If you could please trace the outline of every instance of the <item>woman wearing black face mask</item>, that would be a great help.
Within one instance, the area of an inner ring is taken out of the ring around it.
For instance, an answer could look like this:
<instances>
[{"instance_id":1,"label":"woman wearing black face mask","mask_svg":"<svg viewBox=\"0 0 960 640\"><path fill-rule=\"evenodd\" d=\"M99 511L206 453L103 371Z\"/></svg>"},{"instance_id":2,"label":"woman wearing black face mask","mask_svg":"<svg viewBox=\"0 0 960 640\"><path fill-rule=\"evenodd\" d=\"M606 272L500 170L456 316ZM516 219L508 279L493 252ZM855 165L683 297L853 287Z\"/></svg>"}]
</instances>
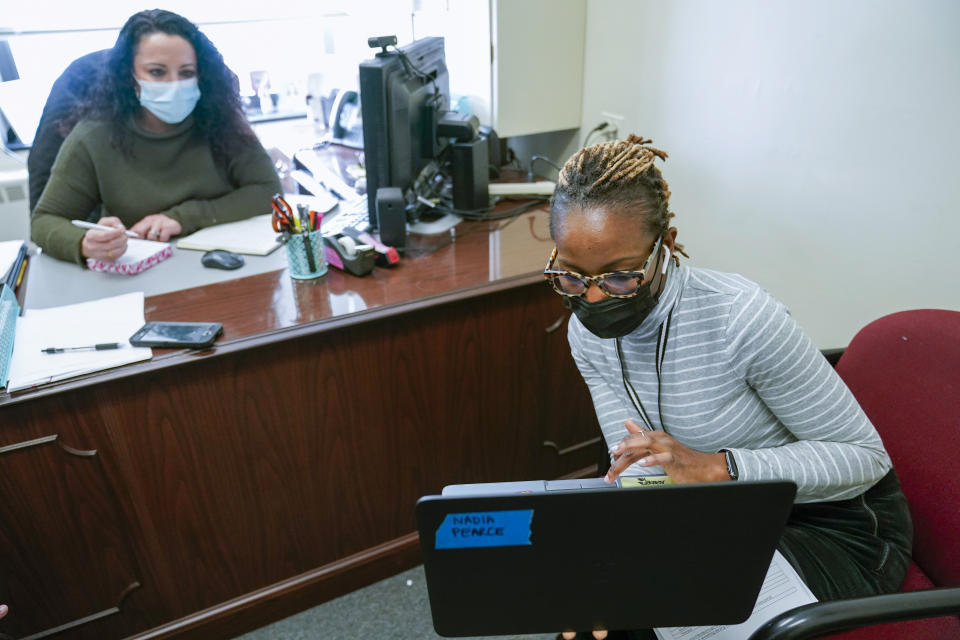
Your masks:
<instances>
[{"instance_id":1,"label":"woman wearing black face mask","mask_svg":"<svg viewBox=\"0 0 960 640\"><path fill-rule=\"evenodd\" d=\"M684 255L668 207L670 191L654 161L668 156L635 136L582 149L564 164L551 205L550 230L556 246L544 274L572 313L568 333L573 357L589 387L612 461L607 481L625 475L668 474L677 483L786 479L798 485L796 504L779 548L819 599L826 600L896 591L909 565L912 529L904 497L878 433L838 376L781 304L743 276L680 265L678 254Z\"/></svg>"}]
</instances>

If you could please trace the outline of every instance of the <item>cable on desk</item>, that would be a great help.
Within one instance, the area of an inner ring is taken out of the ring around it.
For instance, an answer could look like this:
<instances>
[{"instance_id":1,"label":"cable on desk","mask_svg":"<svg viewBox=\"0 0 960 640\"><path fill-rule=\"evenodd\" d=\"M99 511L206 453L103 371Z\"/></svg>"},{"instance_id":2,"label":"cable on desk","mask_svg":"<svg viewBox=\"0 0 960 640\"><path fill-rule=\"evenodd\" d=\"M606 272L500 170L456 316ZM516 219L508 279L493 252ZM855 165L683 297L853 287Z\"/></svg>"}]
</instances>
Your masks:
<instances>
[{"instance_id":1,"label":"cable on desk","mask_svg":"<svg viewBox=\"0 0 960 640\"><path fill-rule=\"evenodd\" d=\"M461 217L465 220L474 221L486 221L501 220L515 217L539 205L549 202L549 198L543 197L530 199L517 206L502 212L494 212L492 206L483 209L469 210L461 210L442 204L436 205L432 210L444 213L454 214Z\"/></svg>"}]
</instances>

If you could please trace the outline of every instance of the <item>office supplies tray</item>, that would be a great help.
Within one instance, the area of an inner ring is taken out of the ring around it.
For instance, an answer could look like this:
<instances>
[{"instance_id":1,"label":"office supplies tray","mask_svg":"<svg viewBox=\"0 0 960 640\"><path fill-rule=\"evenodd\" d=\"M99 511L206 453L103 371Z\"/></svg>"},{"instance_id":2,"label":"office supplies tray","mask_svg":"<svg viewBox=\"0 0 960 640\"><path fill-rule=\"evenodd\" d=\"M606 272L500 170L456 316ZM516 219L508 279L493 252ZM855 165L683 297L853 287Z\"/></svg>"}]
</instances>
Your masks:
<instances>
[{"instance_id":1,"label":"office supplies tray","mask_svg":"<svg viewBox=\"0 0 960 640\"><path fill-rule=\"evenodd\" d=\"M0 285L0 387L6 387L8 379L9 369L12 358L17 320L20 312L20 308L13 290L5 285Z\"/></svg>"}]
</instances>

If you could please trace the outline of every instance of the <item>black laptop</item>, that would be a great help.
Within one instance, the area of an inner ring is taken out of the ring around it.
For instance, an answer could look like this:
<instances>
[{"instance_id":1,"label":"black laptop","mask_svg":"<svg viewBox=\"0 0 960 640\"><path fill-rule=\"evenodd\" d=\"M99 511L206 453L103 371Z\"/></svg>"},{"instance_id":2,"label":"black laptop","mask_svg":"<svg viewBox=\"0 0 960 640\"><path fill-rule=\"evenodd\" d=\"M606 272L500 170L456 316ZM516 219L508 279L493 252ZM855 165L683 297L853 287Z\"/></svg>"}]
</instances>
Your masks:
<instances>
[{"instance_id":1,"label":"black laptop","mask_svg":"<svg viewBox=\"0 0 960 640\"><path fill-rule=\"evenodd\" d=\"M439 635L447 637L629 629L740 623L750 616L794 499L796 487L792 482L728 482L627 488L594 479L582 481L548 481L455 485L444 490L444 495L422 497L415 507L434 627Z\"/></svg>"}]
</instances>

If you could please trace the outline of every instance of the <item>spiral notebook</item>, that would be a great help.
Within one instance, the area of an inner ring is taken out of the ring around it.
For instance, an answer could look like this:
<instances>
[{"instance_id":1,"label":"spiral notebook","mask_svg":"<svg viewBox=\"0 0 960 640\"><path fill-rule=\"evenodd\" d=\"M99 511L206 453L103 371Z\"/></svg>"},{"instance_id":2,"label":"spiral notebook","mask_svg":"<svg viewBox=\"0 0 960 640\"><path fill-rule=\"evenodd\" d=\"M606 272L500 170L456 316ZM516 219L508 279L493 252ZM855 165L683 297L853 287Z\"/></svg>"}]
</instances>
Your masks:
<instances>
[{"instance_id":1,"label":"spiral notebook","mask_svg":"<svg viewBox=\"0 0 960 640\"><path fill-rule=\"evenodd\" d=\"M116 260L111 262L88 258L86 262L88 268L93 271L131 275L138 274L172 256L172 246L168 243L132 238L128 240L126 252Z\"/></svg>"}]
</instances>

